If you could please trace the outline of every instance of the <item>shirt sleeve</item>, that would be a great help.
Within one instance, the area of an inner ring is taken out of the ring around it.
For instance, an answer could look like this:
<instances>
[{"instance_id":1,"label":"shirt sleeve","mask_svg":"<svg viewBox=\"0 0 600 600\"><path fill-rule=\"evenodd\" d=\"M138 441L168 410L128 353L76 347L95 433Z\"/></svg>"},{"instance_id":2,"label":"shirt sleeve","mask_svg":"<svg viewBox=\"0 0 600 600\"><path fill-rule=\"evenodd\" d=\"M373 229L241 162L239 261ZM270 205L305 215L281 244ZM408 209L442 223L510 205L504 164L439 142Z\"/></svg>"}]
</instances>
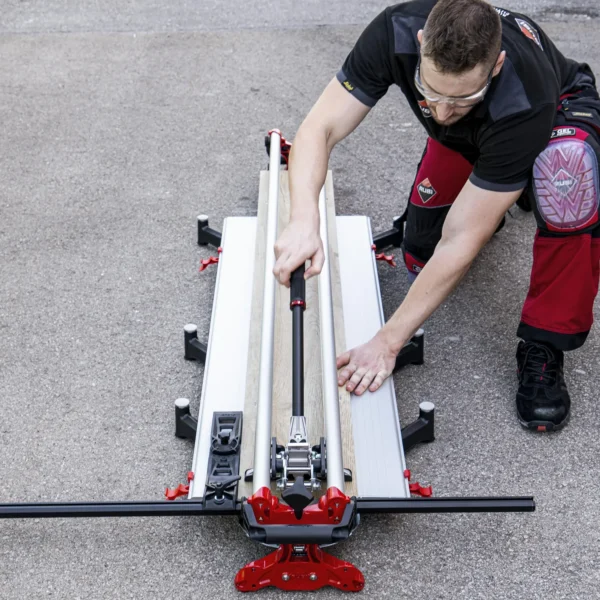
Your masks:
<instances>
[{"instance_id":1,"label":"shirt sleeve","mask_svg":"<svg viewBox=\"0 0 600 600\"><path fill-rule=\"evenodd\" d=\"M504 192L516 191L526 186L529 180L533 165L537 157L546 147L550 139L556 112L554 104L547 104L534 111L529 111L498 121L482 132L479 142L480 153L469 180L475 185L485 190Z\"/></svg>"},{"instance_id":2,"label":"shirt sleeve","mask_svg":"<svg viewBox=\"0 0 600 600\"><path fill-rule=\"evenodd\" d=\"M389 87L393 82L391 62L390 38L388 24L387 11L383 11L368 25L359 38L337 74L337 78L346 90L367 106L372 107L385 95Z\"/></svg>"}]
</instances>

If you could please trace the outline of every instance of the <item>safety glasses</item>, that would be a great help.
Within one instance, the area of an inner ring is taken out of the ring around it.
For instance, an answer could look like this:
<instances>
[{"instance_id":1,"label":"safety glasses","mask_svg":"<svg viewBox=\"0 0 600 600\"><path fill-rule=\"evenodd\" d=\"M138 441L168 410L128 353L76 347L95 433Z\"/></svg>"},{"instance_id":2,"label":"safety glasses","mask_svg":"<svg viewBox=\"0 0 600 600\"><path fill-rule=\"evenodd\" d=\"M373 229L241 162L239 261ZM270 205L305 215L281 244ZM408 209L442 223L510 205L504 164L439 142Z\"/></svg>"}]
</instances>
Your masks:
<instances>
[{"instance_id":1,"label":"safety glasses","mask_svg":"<svg viewBox=\"0 0 600 600\"><path fill-rule=\"evenodd\" d=\"M429 90L425 87L421 79L420 72L421 57L420 54L415 72L414 83L419 93L430 103L444 103L452 105L458 108L468 108L474 106L483 100L491 84L492 76L496 63L495 61L490 71L485 85L481 90L474 94L468 96L452 97L440 95Z\"/></svg>"}]
</instances>

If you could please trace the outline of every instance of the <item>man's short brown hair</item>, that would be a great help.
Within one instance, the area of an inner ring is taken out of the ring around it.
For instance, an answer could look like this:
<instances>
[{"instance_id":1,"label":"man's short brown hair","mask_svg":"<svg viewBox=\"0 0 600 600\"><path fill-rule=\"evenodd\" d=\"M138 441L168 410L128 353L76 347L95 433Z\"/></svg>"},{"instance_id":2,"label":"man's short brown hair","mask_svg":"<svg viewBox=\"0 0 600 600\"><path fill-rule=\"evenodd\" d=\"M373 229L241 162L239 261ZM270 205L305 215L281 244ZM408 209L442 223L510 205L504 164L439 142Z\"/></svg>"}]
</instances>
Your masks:
<instances>
[{"instance_id":1,"label":"man's short brown hair","mask_svg":"<svg viewBox=\"0 0 600 600\"><path fill-rule=\"evenodd\" d=\"M500 17L492 5L484 0L439 0L431 12L426 22L423 35L422 55L433 61L437 69L444 73L458 74L473 69L478 63L491 70L500 52L501 46L502 27Z\"/></svg>"}]
</instances>

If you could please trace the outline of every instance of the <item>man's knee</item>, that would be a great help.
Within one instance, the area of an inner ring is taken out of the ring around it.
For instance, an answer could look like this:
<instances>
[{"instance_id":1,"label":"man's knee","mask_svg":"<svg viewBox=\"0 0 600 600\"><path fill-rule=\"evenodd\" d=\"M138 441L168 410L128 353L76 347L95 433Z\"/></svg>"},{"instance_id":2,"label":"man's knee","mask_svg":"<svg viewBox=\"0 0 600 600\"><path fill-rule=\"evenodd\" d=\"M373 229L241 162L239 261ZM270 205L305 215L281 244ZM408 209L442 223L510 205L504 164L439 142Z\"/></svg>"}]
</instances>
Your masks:
<instances>
[{"instance_id":1,"label":"man's knee","mask_svg":"<svg viewBox=\"0 0 600 600\"><path fill-rule=\"evenodd\" d=\"M535 211L539 228L562 235L578 233L595 228L598 224L600 193L598 161L599 163L600 147L592 135L577 127L563 126L554 128L553 138L536 160L533 168L532 189L535 200Z\"/></svg>"}]
</instances>

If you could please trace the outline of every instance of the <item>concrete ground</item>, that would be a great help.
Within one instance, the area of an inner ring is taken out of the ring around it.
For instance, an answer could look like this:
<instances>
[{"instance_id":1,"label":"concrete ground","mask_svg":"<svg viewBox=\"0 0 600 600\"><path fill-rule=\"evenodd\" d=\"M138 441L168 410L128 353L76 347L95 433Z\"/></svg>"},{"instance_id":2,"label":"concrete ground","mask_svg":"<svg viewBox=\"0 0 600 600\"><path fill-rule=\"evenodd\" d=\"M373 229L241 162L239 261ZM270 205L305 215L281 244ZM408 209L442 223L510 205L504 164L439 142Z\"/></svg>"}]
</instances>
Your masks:
<instances>
[{"instance_id":1,"label":"concrete ground","mask_svg":"<svg viewBox=\"0 0 600 600\"><path fill-rule=\"evenodd\" d=\"M373 1L219 2L4 1L0 18L0 408L0 501L160 500L165 486L182 482L191 464L192 444L173 437L173 400L190 396L196 412L204 369L182 359L182 326L195 321L203 338L208 332L216 269L198 275L199 261L212 253L195 244L195 216L205 211L216 228L226 216L255 214L259 171L267 165L262 136L275 126L291 139L309 108L342 62L364 25L384 6ZM516 325L528 282L534 224L532 216L515 209L504 230L490 243L457 292L426 324L426 365L408 368L395 377L402 422L415 418L419 401L432 399L437 405L437 440L407 457L416 480L433 484L435 495L535 495L538 511L523 515L446 515L367 518L352 540L335 549L336 554L355 563L366 575L365 598L597 598L600 531L597 390L600 338L596 328L585 348L567 356L566 375L573 400L572 423L558 435L533 435L519 428L514 414ZM4 599L237 598L232 579L239 568L265 552L245 539L232 518L117 519L0 522L0 597ZM399 93L393 89L351 137L335 150L332 163L339 214L369 214L378 232L404 207L424 136ZM588 62L600 74L599 13L596 0L555 3L550 0L528 0L504 5L536 16L566 54ZM407 290L403 271L380 266L383 305L390 316ZM338 591L322 590L319 598L341 597ZM272 589L260 596L283 599L284 594Z\"/></svg>"}]
</instances>

